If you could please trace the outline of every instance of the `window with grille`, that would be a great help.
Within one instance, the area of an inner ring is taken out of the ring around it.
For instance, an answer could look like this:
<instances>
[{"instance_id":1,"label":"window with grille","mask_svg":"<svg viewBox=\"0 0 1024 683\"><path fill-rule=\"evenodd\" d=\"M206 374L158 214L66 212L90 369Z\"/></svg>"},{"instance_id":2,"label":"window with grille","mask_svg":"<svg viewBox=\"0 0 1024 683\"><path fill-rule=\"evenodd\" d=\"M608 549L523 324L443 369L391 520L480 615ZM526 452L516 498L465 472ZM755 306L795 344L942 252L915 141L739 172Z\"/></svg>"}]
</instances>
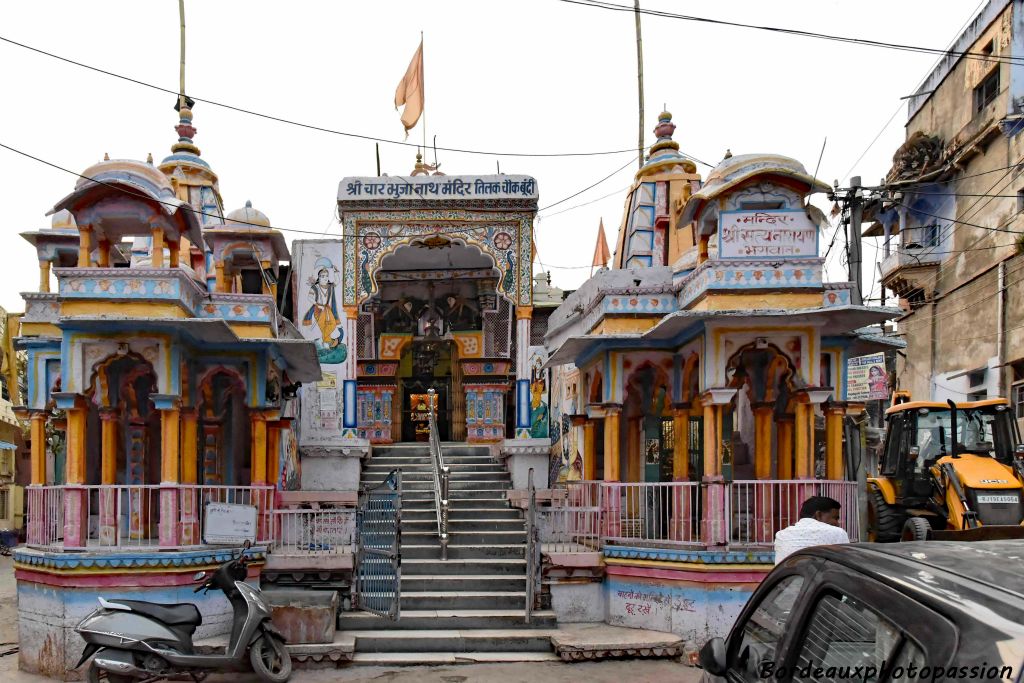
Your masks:
<instances>
[{"instance_id":1,"label":"window with grille","mask_svg":"<svg viewBox=\"0 0 1024 683\"><path fill-rule=\"evenodd\" d=\"M357 318L356 339L356 349L360 360L376 359L376 347L374 333L373 316L369 313L360 313Z\"/></svg>"},{"instance_id":2,"label":"window with grille","mask_svg":"<svg viewBox=\"0 0 1024 683\"><path fill-rule=\"evenodd\" d=\"M865 672L875 671L877 676L862 678L867 682L878 680L877 674L885 662L890 661L901 639L901 633L897 628L858 601L845 595L827 594L819 600L809 621L801 646L796 665L793 681L813 681L817 683L844 680L834 668L850 670L857 667L864 667ZM798 673L808 666L812 675L803 679ZM814 677L816 667L825 668L826 676ZM829 669L836 673L835 679L826 675Z\"/></svg>"},{"instance_id":3,"label":"window with grille","mask_svg":"<svg viewBox=\"0 0 1024 683\"><path fill-rule=\"evenodd\" d=\"M997 65L982 81L974 90L975 112L980 112L989 104L994 101L1000 90L1000 79L999 68Z\"/></svg>"},{"instance_id":4,"label":"window with grille","mask_svg":"<svg viewBox=\"0 0 1024 683\"><path fill-rule=\"evenodd\" d=\"M9 507L9 489L5 488L0 489L0 517L7 519L11 517Z\"/></svg>"},{"instance_id":5,"label":"window with grille","mask_svg":"<svg viewBox=\"0 0 1024 683\"><path fill-rule=\"evenodd\" d=\"M488 311L483 314L484 348L484 356L491 357L514 358L514 336L512 330L514 315L512 304L505 297L498 296L496 311Z\"/></svg>"}]
</instances>

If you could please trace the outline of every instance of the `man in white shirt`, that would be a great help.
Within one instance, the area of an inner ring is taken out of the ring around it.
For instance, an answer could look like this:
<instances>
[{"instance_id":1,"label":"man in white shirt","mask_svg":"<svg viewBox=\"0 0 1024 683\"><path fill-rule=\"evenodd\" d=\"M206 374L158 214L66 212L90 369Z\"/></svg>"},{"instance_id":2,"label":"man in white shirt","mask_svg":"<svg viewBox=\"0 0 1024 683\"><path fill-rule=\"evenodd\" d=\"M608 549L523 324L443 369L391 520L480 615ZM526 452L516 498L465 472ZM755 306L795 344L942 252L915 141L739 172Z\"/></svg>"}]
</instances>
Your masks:
<instances>
[{"instance_id":1,"label":"man in white shirt","mask_svg":"<svg viewBox=\"0 0 1024 683\"><path fill-rule=\"evenodd\" d=\"M819 545L846 544L850 542L847 532L839 526L840 503L831 498L822 496L812 496L801 505L799 521L777 532L775 536L775 565L779 564L792 553L807 547Z\"/></svg>"}]
</instances>

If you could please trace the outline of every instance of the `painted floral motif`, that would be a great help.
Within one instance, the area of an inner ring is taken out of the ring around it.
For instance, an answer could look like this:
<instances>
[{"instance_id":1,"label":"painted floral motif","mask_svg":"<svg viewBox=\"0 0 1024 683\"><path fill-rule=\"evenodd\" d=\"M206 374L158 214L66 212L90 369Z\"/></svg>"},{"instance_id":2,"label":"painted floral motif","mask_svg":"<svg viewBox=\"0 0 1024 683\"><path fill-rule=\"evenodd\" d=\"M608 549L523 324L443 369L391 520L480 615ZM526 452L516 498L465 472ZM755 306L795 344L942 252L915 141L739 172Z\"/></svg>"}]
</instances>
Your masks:
<instances>
[{"instance_id":1,"label":"painted floral motif","mask_svg":"<svg viewBox=\"0 0 1024 683\"><path fill-rule=\"evenodd\" d=\"M372 232L367 234L363 238L363 245L370 250L375 250L381 245L381 236L377 233Z\"/></svg>"},{"instance_id":2,"label":"painted floral motif","mask_svg":"<svg viewBox=\"0 0 1024 683\"><path fill-rule=\"evenodd\" d=\"M503 250L508 249L512 243L512 237L506 232L499 232L494 237L494 243L496 248Z\"/></svg>"}]
</instances>

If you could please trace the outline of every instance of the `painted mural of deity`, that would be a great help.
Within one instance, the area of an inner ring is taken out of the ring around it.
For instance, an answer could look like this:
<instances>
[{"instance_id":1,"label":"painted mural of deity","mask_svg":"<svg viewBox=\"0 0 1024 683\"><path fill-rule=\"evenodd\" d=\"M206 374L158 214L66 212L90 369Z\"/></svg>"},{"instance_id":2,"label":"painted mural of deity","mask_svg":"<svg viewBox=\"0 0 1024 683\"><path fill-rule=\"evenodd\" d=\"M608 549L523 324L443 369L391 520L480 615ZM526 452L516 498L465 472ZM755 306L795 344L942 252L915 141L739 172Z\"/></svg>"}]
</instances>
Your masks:
<instances>
[{"instance_id":1,"label":"painted mural of deity","mask_svg":"<svg viewBox=\"0 0 1024 683\"><path fill-rule=\"evenodd\" d=\"M283 490L298 490L300 486L300 461L298 455L298 449L294 429L283 429L281 433L281 450L280 471L278 475L279 488Z\"/></svg>"},{"instance_id":2,"label":"painted mural of deity","mask_svg":"<svg viewBox=\"0 0 1024 683\"><path fill-rule=\"evenodd\" d=\"M310 305L302 321L303 326L317 325L321 336L313 341L317 346L319 361L324 364L334 364L343 363L347 357L347 349L343 341L344 334L340 322L335 295L336 283L331 280L331 274L338 272L329 259L320 256L314 266L314 275L308 283Z\"/></svg>"},{"instance_id":3,"label":"painted mural of deity","mask_svg":"<svg viewBox=\"0 0 1024 683\"><path fill-rule=\"evenodd\" d=\"M531 419L530 438L548 438L548 422L549 418L547 388L547 370L543 368L544 363L543 350L534 347L530 365L531 371L530 393L531 397Z\"/></svg>"}]
</instances>

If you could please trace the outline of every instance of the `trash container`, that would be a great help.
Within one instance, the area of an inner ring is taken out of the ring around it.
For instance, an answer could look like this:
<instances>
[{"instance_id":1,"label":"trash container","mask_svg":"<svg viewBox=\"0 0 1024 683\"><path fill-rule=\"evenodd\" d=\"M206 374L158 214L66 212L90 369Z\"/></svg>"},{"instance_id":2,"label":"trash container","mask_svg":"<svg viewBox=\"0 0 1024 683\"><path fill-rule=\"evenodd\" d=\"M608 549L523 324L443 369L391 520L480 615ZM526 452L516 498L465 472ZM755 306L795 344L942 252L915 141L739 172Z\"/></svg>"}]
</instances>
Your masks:
<instances>
[{"instance_id":1,"label":"trash container","mask_svg":"<svg viewBox=\"0 0 1024 683\"><path fill-rule=\"evenodd\" d=\"M275 589L262 592L271 607L273 624L285 637L288 644L315 644L332 643L334 638L339 600L337 591L300 590L281 590Z\"/></svg>"}]
</instances>

